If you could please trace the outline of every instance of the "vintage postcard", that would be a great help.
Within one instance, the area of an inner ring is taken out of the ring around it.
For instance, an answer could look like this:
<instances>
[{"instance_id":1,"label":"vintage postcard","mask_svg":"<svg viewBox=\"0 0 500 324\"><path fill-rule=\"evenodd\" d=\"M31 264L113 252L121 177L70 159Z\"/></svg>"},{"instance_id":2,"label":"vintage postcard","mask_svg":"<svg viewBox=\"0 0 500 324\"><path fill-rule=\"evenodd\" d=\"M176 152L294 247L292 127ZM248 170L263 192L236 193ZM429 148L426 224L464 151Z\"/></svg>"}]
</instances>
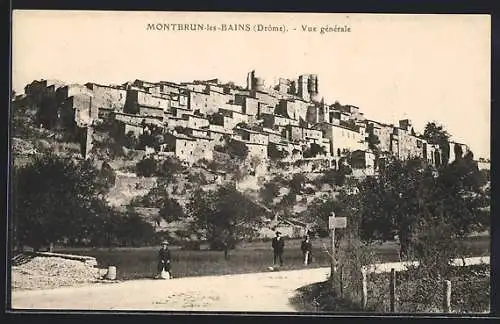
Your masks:
<instances>
[{"instance_id":1,"label":"vintage postcard","mask_svg":"<svg viewBox=\"0 0 500 324\"><path fill-rule=\"evenodd\" d=\"M34 310L262 312L270 313L481 314L490 313L490 67L491 21L488 15L329 14L295 13L54 11L14 10L12 20L11 181L10 258L11 310Z\"/></svg>"}]
</instances>

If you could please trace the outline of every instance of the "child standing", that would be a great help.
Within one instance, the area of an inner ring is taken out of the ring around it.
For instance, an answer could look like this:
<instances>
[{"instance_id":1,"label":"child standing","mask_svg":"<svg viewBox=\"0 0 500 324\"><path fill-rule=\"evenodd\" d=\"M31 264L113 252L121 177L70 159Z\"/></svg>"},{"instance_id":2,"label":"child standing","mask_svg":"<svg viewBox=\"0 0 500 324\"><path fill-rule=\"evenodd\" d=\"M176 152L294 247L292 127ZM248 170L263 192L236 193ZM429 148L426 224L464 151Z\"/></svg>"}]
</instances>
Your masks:
<instances>
[{"instance_id":1,"label":"child standing","mask_svg":"<svg viewBox=\"0 0 500 324\"><path fill-rule=\"evenodd\" d=\"M160 278L162 271L164 270L169 273L170 277L171 275L170 271L171 267L171 257L170 252L168 248L168 241L164 241L161 243L161 247L158 255L159 259L158 266L157 268L158 272L157 278Z\"/></svg>"}]
</instances>

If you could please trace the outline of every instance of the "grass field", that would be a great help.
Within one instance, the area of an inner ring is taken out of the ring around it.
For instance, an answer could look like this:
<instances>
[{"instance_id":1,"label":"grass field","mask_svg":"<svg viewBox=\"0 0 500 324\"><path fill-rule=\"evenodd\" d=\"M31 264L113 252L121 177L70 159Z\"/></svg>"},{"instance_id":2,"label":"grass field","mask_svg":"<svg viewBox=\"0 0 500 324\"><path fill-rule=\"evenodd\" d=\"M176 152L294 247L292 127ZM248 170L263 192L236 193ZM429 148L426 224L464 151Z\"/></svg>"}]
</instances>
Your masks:
<instances>
[{"instance_id":1,"label":"grass field","mask_svg":"<svg viewBox=\"0 0 500 324\"><path fill-rule=\"evenodd\" d=\"M241 243L236 249L231 251L229 260L225 260L223 252L206 250L196 251L181 250L172 246L172 273L174 277L186 277L208 275L220 275L257 272L266 271L267 267L271 266L273 257L270 242ZM123 280L149 278L155 275L157 263L157 255L158 247L144 247L142 248L99 248L95 249L61 248L55 250L54 252L86 255L96 257L100 268L106 268L111 265L116 266L118 279ZM285 249L283 270L303 269L302 256L300 249L300 240L287 240ZM470 237L466 243L467 248L463 256L484 256L489 255L490 237ZM329 246L329 239L317 239L313 241L313 250L314 262L307 267L322 267L329 266L328 256L324 251L324 246ZM386 244L372 246L380 262L388 262L399 261L398 252L398 245L394 243L384 243Z\"/></svg>"}]
</instances>

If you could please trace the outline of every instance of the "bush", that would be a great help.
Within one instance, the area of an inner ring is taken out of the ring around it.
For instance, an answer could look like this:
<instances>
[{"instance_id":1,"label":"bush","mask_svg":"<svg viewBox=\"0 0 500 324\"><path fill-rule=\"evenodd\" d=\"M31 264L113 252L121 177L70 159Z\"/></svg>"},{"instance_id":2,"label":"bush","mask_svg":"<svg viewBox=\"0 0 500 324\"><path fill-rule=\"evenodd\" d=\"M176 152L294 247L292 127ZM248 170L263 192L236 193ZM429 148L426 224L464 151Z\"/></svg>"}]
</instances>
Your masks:
<instances>
[{"instance_id":1,"label":"bush","mask_svg":"<svg viewBox=\"0 0 500 324\"><path fill-rule=\"evenodd\" d=\"M444 280L450 280L452 285L451 307L453 312L466 313L477 313L489 311L490 295L490 267L485 265L466 267L453 267L445 277L432 277L421 267L410 267L408 271L398 272L396 276L396 312L413 313L429 313L442 312ZM390 273L370 274L368 280L368 310L375 312L389 312L389 295Z\"/></svg>"},{"instance_id":2,"label":"bush","mask_svg":"<svg viewBox=\"0 0 500 324\"><path fill-rule=\"evenodd\" d=\"M374 253L369 246L362 243L356 239L347 240L347 244L345 248L340 249L337 260L339 269L342 267L344 285L344 296L356 303L360 303L362 294L362 276L361 271L362 267L378 262Z\"/></svg>"},{"instance_id":3,"label":"bush","mask_svg":"<svg viewBox=\"0 0 500 324\"><path fill-rule=\"evenodd\" d=\"M138 176L149 177L153 176L156 173L157 163L154 159L150 158L146 158L138 162L136 166L136 173Z\"/></svg>"}]
</instances>

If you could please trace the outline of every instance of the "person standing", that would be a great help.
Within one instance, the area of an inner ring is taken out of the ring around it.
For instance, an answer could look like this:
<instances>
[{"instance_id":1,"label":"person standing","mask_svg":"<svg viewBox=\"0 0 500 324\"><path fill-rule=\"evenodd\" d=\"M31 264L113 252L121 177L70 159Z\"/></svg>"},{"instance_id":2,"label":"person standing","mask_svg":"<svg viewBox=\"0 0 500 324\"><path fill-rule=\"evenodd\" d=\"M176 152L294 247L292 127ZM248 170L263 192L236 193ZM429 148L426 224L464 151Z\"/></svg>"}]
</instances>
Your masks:
<instances>
[{"instance_id":1,"label":"person standing","mask_svg":"<svg viewBox=\"0 0 500 324\"><path fill-rule=\"evenodd\" d=\"M229 243L227 238L224 238L223 243L222 241L224 253L224 258L225 260L229 260Z\"/></svg>"},{"instance_id":2,"label":"person standing","mask_svg":"<svg viewBox=\"0 0 500 324\"><path fill-rule=\"evenodd\" d=\"M171 270L171 256L170 252L168 248L168 241L163 241L161 244L161 248L160 248L158 256L159 258L157 270L158 272L157 278L160 278L161 276L162 271L164 270L169 273L170 277L171 277L170 268Z\"/></svg>"},{"instance_id":3,"label":"person standing","mask_svg":"<svg viewBox=\"0 0 500 324\"><path fill-rule=\"evenodd\" d=\"M312 244L310 240L310 236L307 234L301 244L301 249L303 253L304 259L304 265L307 265L311 263L312 261Z\"/></svg>"},{"instance_id":4,"label":"person standing","mask_svg":"<svg viewBox=\"0 0 500 324\"><path fill-rule=\"evenodd\" d=\"M282 258L284 250L285 243L283 237L281 237L281 234L278 230L275 237L272 240L272 246L274 254L273 259L273 264L276 265L278 259L279 259L279 263L281 267L283 264L283 258Z\"/></svg>"}]
</instances>

